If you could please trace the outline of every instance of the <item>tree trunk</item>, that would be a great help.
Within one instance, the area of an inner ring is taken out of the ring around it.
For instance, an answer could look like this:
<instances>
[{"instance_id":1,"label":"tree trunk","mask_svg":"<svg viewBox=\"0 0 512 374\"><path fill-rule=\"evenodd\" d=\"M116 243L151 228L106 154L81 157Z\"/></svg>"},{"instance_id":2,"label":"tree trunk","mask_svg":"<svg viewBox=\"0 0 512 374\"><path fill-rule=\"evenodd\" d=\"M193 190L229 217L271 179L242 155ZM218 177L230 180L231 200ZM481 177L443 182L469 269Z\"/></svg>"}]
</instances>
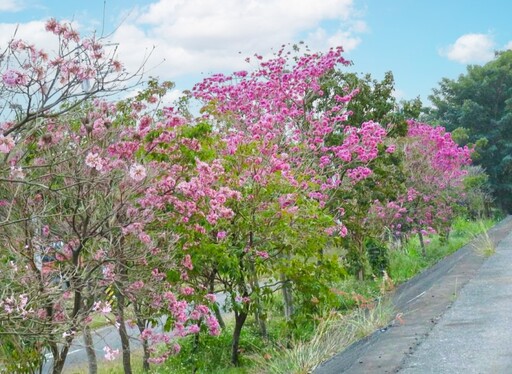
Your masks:
<instances>
[{"instance_id":1,"label":"tree trunk","mask_svg":"<svg viewBox=\"0 0 512 374\"><path fill-rule=\"evenodd\" d=\"M126 323L124 313L124 307L125 301L124 296L119 290L116 294L117 302L117 321L119 324L119 333L121 341L122 346L122 350L123 368L125 374L132 374L130 345L129 338L126 327Z\"/></svg>"},{"instance_id":2,"label":"tree trunk","mask_svg":"<svg viewBox=\"0 0 512 374\"><path fill-rule=\"evenodd\" d=\"M61 374L63 370L65 362L69 349L70 342L68 345L67 341L65 346L59 351L56 344L55 345L55 350L52 346L53 362L54 360L53 365L52 374Z\"/></svg>"},{"instance_id":3,"label":"tree trunk","mask_svg":"<svg viewBox=\"0 0 512 374\"><path fill-rule=\"evenodd\" d=\"M265 318L263 314L263 309L261 305L260 292L260 286L258 278L256 272L254 260L250 260L250 272L249 276L251 289L257 296L253 302L257 305L254 312L255 319L260 331L261 336L266 340L267 338L267 330ZM252 235L251 237L251 244L252 242Z\"/></svg>"},{"instance_id":4,"label":"tree trunk","mask_svg":"<svg viewBox=\"0 0 512 374\"><path fill-rule=\"evenodd\" d=\"M239 366L239 349L240 337L242 329L248 315L246 312L235 312L235 327L233 332L232 343L232 350L231 361L235 366Z\"/></svg>"},{"instance_id":5,"label":"tree trunk","mask_svg":"<svg viewBox=\"0 0 512 374\"><path fill-rule=\"evenodd\" d=\"M98 367L97 366L97 359L96 354L94 348L93 340L90 329L89 325L86 325L83 331L83 336L85 348L87 354L89 374L97 374Z\"/></svg>"},{"instance_id":6,"label":"tree trunk","mask_svg":"<svg viewBox=\"0 0 512 374\"><path fill-rule=\"evenodd\" d=\"M150 370L150 366L149 361L150 355L148 342L146 339L142 339L143 354L142 367L144 372L146 372ZM146 328L146 324L144 319L137 316L137 326L141 335L145 329ZM135 304L134 303L134 308L137 315L138 315L139 311L138 310L135 306Z\"/></svg>"},{"instance_id":7,"label":"tree trunk","mask_svg":"<svg viewBox=\"0 0 512 374\"><path fill-rule=\"evenodd\" d=\"M223 331L225 328L225 323L222 316L219 306L217 302L214 302L212 306L215 316L220 326ZM211 294L215 294L215 278L216 270L214 270L208 280L208 292Z\"/></svg>"},{"instance_id":8,"label":"tree trunk","mask_svg":"<svg viewBox=\"0 0 512 374\"><path fill-rule=\"evenodd\" d=\"M422 255L424 257L426 257L426 250L422 233L420 232L418 232L418 233Z\"/></svg>"},{"instance_id":9,"label":"tree trunk","mask_svg":"<svg viewBox=\"0 0 512 374\"><path fill-rule=\"evenodd\" d=\"M289 282L283 273L281 273L280 277L283 284L282 291L284 303L284 313L285 319L286 321L290 321L293 314L294 313L293 296L291 288Z\"/></svg>"},{"instance_id":10,"label":"tree trunk","mask_svg":"<svg viewBox=\"0 0 512 374\"><path fill-rule=\"evenodd\" d=\"M368 262L368 258L365 245L364 240L361 236L357 236L357 240L358 260L357 258L359 268L357 274L359 282L360 281L364 281L366 275L366 271Z\"/></svg>"},{"instance_id":11,"label":"tree trunk","mask_svg":"<svg viewBox=\"0 0 512 374\"><path fill-rule=\"evenodd\" d=\"M214 302L212 306L215 316L221 328L222 329L224 330L226 326L221 313L219 306L217 302Z\"/></svg>"},{"instance_id":12,"label":"tree trunk","mask_svg":"<svg viewBox=\"0 0 512 374\"><path fill-rule=\"evenodd\" d=\"M261 302L262 301L258 300L255 312L255 319L260 331L260 334L264 340L268 340L268 335L265 316L264 318L262 311Z\"/></svg>"},{"instance_id":13,"label":"tree trunk","mask_svg":"<svg viewBox=\"0 0 512 374\"><path fill-rule=\"evenodd\" d=\"M60 358L61 357L56 358L54 357L53 367L52 372L52 374L61 374L64 366L65 360Z\"/></svg>"}]
</instances>

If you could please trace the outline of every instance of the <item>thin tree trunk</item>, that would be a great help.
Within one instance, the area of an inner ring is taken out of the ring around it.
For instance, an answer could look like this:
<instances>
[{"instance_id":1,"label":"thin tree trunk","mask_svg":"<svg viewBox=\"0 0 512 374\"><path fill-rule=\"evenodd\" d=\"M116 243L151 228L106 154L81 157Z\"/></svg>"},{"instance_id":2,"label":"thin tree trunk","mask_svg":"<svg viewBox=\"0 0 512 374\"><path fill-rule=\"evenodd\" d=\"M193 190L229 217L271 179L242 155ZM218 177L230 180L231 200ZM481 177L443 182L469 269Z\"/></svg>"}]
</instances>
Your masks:
<instances>
[{"instance_id":1,"label":"thin tree trunk","mask_svg":"<svg viewBox=\"0 0 512 374\"><path fill-rule=\"evenodd\" d=\"M357 258L359 268L357 273L359 282L360 281L364 281L366 275L365 271L368 261L364 240L359 234L356 239L357 243L358 259Z\"/></svg>"},{"instance_id":2,"label":"thin tree trunk","mask_svg":"<svg viewBox=\"0 0 512 374\"><path fill-rule=\"evenodd\" d=\"M424 242L424 240L423 236L421 232L418 232L419 239L420 241L420 245L423 257L426 257L426 250Z\"/></svg>"},{"instance_id":3,"label":"thin tree trunk","mask_svg":"<svg viewBox=\"0 0 512 374\"><path fill-rule=\"evenodd\" d=\"M222 329L224 330L226 326L222 316L222 314L220 310L219 306L216 301L212 306L215 316L221 328Z\"/></svg>"},{"instance_id":4,"label":"thin tree trunk","mask_svg":"<svg viewBox=\"0 0 512 374\"><path fill-rule=\"evenodd\" d=\"M97 363L97 359L96 354L94 348L93 340L90 329L89 325L86 325L83 332L83 336L85 348L87 354L89 374L97 374L98 368Z\"/></svg>"},{"instance_id":5,"label":"thin tree trunk","mask_svg":"<svg viewBox=\"0 0 512 374\"><path fill-rule=\"evenodd\" d=\"M266 320L262 312L261 302L262 301L258 300L255 312L255 319L260 331L260 334L264 340L268 340L268 333L267 329Z\"/></svg>"},{"instance_id":6,"label":"thin tree trunk","mask_svg":"<svg viewBox=\"0 0 512 374\"><path fill-rule=\"evenodd\" d=\"M149 345L147 339L142 339L143 354L142 367L144 372L150 371L149 357L150 359ZM136 316L137 326L141 337L146 327L146 321L142 318L141 313L140 307L137 302L134 301L133 305Z\"/></svg>"},{"instance_id":7,"label":"thin tree trunk","mask_svg":"<svg viewBox=\"0 0 512 374\"><path fill-rule=\"evenodd\" d=\"M294 313L293 296L291 288L289 282L283 273L281 273L280 277L283 284L282 290L284 305L284 313L285 319L286 321L290 321L293 314Z\"/></svg>"},{"instance_id":8,"label":"thin tree trunk","mask_svg":"<svg viewBox=\"0 0 512 374\"><path fill-rule=\"evenodd\" d=\"M212 306L215 316L220 326L223 331L225 328L225 323L222 316L219 306L217 302L214 302ZM211 294L215 294L215 278L216 270L214 270L211 275L211 276L208 277L208 292Z\"/></svg>"},{"instance_id":9,"label":"thin tree trunk","mask_svg":"<svg viewBox=\"0 0 512 374\"><path fill-rule=\"evenodd\" d=\"M253 301L256 303L256 307L254 311L254 315L255 319L260 331L260 335L266 340L268 336L267 334L267 330L265 318L263 313L263 309L261 304L260 293L260 286L255 267L254 260L250 260L250 272L249 277L250 281L250 285L253 291L257 294L257 298ZM250 239L251 246L253 243L253 238L251 233Z\"/></svg>"},{"instance_id":10,"label":"thin tree trunk","mask_svg":"<svg viewBox=\"0 0 512 374\"><path fill-rule=\"evenodd\" d=\"M61 374L63 370L65 362L69 349L71 342L66 342L64 347L59 351L58 347L54 350L52 347L52 352L54 360L52 372L52 374Z\"/></svg>"},{"instance_id":11,"label":"thin tree trunk","mask_svg":"<svg viewBox=\"0 0 512 374\"><path fill-rule=\"evenodd\" d=\"M130 345L129 338L126 327L126 323L124 313L124 306L125 302L124 295L118 291L116 295L117 299L117 321L119 324L119 333L121 341L122 349L123 368L125 374L132 374L131 359Z\"/></svg>"},{"instance_id":12,"label":"thin tree trunk","mask_svg":"<svg viewBox=\"0 0 512 374\"><path fill-rule=\"evenodd\" d=\"M233 332L232 343L232 350L231 361L235 366L239 366L239 349L240 337L242 329L248 315L247 313L243 312L235 312L235 327Z\"/></svg>"}]
</instances>

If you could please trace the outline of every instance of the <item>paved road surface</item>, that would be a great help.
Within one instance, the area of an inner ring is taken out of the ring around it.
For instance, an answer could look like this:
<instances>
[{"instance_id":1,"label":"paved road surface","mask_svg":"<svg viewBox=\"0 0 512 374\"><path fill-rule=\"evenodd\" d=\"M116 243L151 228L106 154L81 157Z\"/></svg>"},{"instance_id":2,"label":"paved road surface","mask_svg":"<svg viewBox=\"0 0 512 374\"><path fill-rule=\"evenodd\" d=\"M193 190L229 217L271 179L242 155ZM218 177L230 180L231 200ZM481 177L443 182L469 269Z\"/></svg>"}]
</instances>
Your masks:
<instances>
[{"instance_id":1,"label":"paved road surface","mask_svg":"<svg viewBox=\"0 0 512 374\"><path fill-rule=\"evenodd\" d=\"M475 276L462 290L453 305L444 315L425 340L411 356L403 363L401 373L408 374L433 373L437 374L462 373L512 373L512 233L500 243L496 254L486 261Z\"/></svg>"},{"instance_id":2,"label":"paved road surface","mask_svg":"<svg viewBox=\"0 0 512 374\"><path fill-rule=\"evenodd\" d=\"M427 373L443 374L469 373L512 374L512 218L508 217L490 231L490 236L497 245L497 253L487 259L476 253L473 246L468 245L430 269L398 288L393 298L397 311L403 313L403 324L396 323L385 330L377 332L365 339L354 344L315 370L315 374L359 373L363 374L382 373L422 374Z\"/></svg>"}]
</instances>

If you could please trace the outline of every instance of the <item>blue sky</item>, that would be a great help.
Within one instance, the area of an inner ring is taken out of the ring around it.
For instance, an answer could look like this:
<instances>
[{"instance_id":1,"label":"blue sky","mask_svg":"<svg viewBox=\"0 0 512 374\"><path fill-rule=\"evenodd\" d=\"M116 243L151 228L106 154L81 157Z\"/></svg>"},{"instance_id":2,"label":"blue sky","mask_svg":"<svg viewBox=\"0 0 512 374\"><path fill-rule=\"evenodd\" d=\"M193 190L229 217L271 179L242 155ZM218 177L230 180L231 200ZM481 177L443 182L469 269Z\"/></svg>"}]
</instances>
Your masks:
<instances>
[{"instance_id":1,"label":"blue sky","mask_svg":"<svg viewBox=\"0 0 512 374\"><path fill-rule=\"evenodd\" d=\"M119 43L120 59L124 61L128 69L136 69L151 51L151 57L147 64L148 74L175 81L177 85L176 95L210 73L232 71L247 67L243 58L257 52L266 56L283 44L304 41L314 50L326 50L329 46L344 45L346 57L355 63L349 70L371 74L379 80L390 69L396 78L396 97L409 99L419 96L424 102L442 77L455 78L466 70L466 64L482 64L492 59L495 50L512 48L512 27L510 21L512 2L508 0L469 1L463 0L189 0L93 0L86 1L37 0L0 0L0 47L4 47L18 24L20 36L45 46L46 36L42 29L45 20L51 17L73 21L83 35L92 31L110 33L109 40Z\"/></svg>"}]
</instances>

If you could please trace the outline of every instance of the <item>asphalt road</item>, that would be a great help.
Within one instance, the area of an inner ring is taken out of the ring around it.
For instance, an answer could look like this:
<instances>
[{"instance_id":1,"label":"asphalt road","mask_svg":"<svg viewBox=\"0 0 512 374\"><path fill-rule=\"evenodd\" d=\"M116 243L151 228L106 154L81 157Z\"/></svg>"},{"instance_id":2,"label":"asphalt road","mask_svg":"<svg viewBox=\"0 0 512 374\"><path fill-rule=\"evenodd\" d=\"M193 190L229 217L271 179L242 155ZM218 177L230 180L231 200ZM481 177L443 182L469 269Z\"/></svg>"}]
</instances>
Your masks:
<instances>
[{"instance_id":1,"label":"asphalt road","mask_svg":"<svg viewBox=\"0 0 512 374\"><path fill-rule=\"evenodd\" d=\"M512 372L512 219L510 215L488 233L497 246L496 254L487 258L476 252L474 246L468 245L399 287L391 298L398 313L402 313L401 323L395 323L354 344L316 369L315 374L363 373L393 373L416 374L472 373L507 374Z\"/></svg>"}]
</instances>

